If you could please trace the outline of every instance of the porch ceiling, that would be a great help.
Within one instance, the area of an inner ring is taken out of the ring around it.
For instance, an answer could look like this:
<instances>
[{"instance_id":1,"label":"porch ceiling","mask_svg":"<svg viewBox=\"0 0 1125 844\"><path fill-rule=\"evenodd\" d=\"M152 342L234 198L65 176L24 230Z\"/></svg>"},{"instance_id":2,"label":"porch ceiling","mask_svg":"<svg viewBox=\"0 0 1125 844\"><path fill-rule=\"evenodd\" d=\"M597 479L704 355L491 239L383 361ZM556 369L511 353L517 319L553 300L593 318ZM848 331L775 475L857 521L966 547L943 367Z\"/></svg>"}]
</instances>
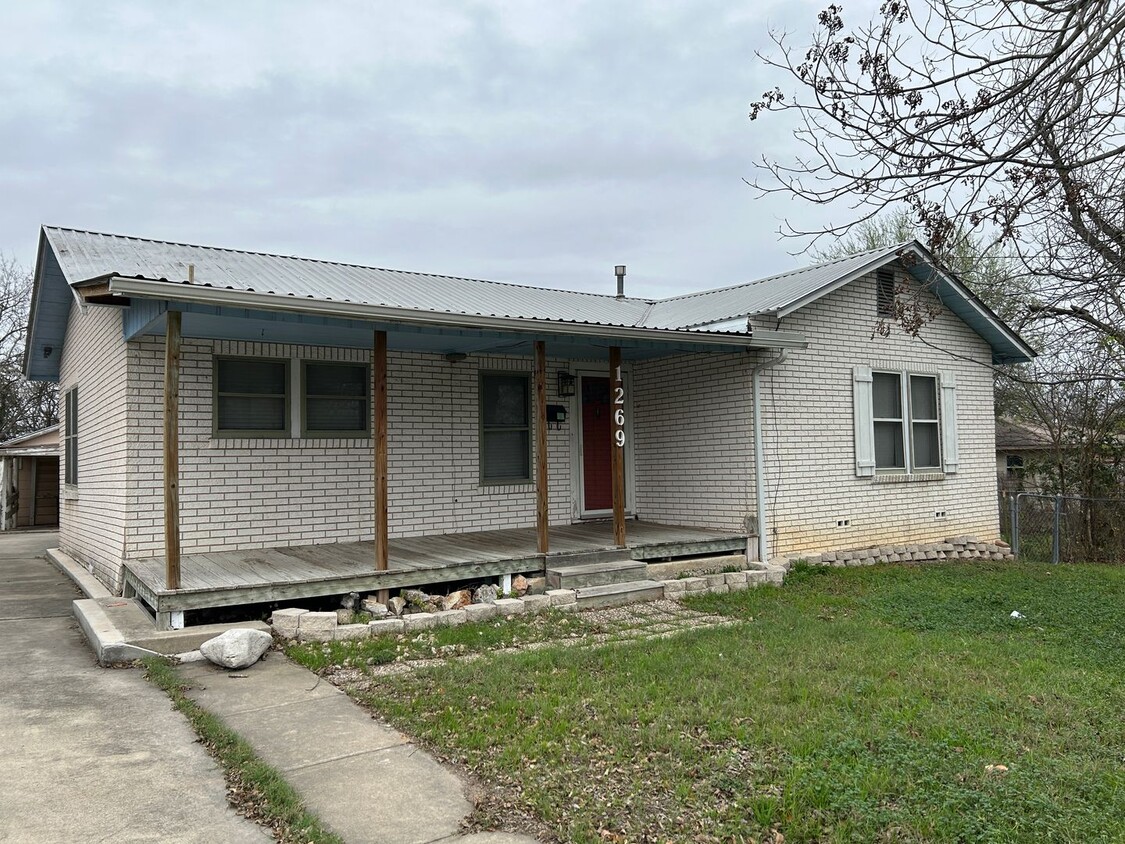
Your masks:
<instances>
[{"instance_id":1,"label":"porch ceiling","mask_svg":"<svg viewBox=\"0 0 1125 844\"><path fill-rule=\"evenodd\" d=\"M619 346L625 360L637 360L695 352L736 352L763 344L748 335L744 338L732 337L725 343L676 340L628 338L613 338L544 332L491 330L478 328L418 325L393 322L371 322L307 314L265 311L178 302L173 307L182 312L182 334L184 338L230 340L371 349L373 330L386 330L389 349L438 354L454 353L481 354L531 355L535 340L545 340L550 357L603 360L611 346ZM123 332L126 340L147 336L164 336L169 301L133 299L130 306L123 311Z\"/></svg>"}]
</instances>

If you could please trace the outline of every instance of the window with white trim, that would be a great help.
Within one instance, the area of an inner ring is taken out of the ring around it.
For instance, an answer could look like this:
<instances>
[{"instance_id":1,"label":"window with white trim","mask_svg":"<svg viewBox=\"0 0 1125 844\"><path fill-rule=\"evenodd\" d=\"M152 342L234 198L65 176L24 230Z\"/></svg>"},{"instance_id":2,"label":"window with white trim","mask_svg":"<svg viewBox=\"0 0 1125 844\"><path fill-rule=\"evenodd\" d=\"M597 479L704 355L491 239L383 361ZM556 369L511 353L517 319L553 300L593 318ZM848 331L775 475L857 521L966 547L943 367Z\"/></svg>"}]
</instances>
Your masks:
<instances>
[{"instance_id":1,"label":"window with white trim","mask_svg":"<svg viewBox=\"0 0 1125 844\"><path fill-rule=\"evenodd\" d=\"M941 472L937 377L895 372L874 372L872 384L873 426L876 471Z\"/></svg>"},{"instance_id":2,"label":"window with white trim","mask_svg":"<svg viewBox=\"0 0 1125 844\"><path fill-rule=\"evenodd\" d=\"M531 477L530 379L527 375L510 373L480 373L480 479L483 484L504 483L528 483Z\"/></svg>"},{"instance_id":3,"label":"window with white trim","mask_svg":"<svg viewBox=\"0 0 1125 844\"><path fill-rule=\"evenodd\" d=\"M888 370L873 371L870 367L856 366L853 373L856 470L858 476L872 477L877 474L924 475L956 472L958 463L956 435L956 381L952 372L933 374Z\"/></svg>"},{"instance_id":4,"label":"window with white trim","mask_svg":"<svg viewBox=\"0 0 1125 844\"><path fill-rule=\"evenodd\" d=\"M78 388L74 387L65 393L64 406L65 435L64 442L64 485L76 486L78 482Z\"/></svg>"}]
</instances>

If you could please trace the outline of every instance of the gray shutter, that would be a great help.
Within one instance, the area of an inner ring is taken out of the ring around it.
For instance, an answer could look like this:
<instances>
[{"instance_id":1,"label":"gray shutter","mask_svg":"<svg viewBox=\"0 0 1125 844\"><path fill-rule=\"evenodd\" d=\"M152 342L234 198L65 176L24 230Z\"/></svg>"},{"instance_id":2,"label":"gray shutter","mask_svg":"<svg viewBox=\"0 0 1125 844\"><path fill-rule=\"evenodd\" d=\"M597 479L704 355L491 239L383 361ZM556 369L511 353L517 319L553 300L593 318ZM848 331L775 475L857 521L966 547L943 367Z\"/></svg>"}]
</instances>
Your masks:
<instances>
[{"instance_id":1,"label":"gray shutter","mask_svg":"<svg viewBox=\"0 0 1125 844\"><path fill-rule=\"evenodd\" d=\"M856 475L860 477L873 477L875 472L875 453L872 411L872 369L867 366L856 366L853 370L853 404L854 438L856 466Z\"/></svg>"},{"instance_id":2,"label":"gray shutter","mask_svg":"<svg viewBox=\"0 0 1125 844\"><path fill-rule=\"evenodd\" d=\"M944 473L956 473L958 469L958 454L956 404L956 378L954 372L942 371L939 377L940 399L942 464Z\"/></svg>"}]
</instances>

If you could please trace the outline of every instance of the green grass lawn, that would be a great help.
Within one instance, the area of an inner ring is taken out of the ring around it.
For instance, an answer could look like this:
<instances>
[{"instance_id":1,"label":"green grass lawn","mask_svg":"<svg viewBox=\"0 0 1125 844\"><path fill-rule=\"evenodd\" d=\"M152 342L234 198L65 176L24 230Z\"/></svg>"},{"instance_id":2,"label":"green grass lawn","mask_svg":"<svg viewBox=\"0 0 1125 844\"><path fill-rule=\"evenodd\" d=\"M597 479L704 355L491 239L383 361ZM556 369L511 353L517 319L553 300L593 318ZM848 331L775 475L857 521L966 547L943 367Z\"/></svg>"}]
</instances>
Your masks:
<instances>
[{"instance_id":1,"label":"green grass lawn","mask_svg":"<svg viewBox=\"0 0 1125 844\"><path fill-rule=\"evenodd\" d=\"M738 842L747 841L824 842L1072 842L1125 841L1125 568L968 563L936 566L797 570L784 586L695 599L691 606L742 620L737 626L690 632L672 638L589 649L551 646L429 668L352 689L359 699L440 753L461 762L493 788L477 816L484 824L517 808L535 815L564 842ZM325 662L324 649L305 645L290 650L300 660ZM361 651L327 656L364 667ZM1006 773L985 771L988 765L1007 765ZM471 640L471 626L455 635Z\"/></svg>"}]
</instances>

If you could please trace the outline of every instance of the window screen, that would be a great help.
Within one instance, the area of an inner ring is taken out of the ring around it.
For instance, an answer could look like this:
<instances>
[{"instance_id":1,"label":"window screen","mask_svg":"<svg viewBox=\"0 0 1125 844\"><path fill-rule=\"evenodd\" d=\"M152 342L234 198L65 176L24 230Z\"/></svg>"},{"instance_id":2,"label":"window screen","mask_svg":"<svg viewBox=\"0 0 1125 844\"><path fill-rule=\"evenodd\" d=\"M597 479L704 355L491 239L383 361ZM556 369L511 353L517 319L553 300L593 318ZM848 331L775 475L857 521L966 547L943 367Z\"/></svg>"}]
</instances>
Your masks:
<instances>
[{"instance_id":1,"label":"window screen","mask_svg":"<svg viewBox=\"0 0 1125 844\"><path fill-rule=\"evenodd\" d=\"M361 364L306 362L304 366L304 394L303 403L304 433L309 434L334 434L367 435L370 429L369 372L367 365Z\"/></svg>"},{"instance_id":2,"label":"window screen","mask_svg":"<svg viewBox=\"0 0 1125 844\"><path fill-rule=\"evenodd\" d=\"M530 382L528 376L482 373L480 383L481 419L480 462L482 482L530 482Z\"/></svg>"},{"instance_id":3,"label":"window screen","mask_svg":"<svg viewBox=\"0 0 1125 844\"><path fill-rule=\"evenodd\" d=\"M905 456L901 388L901 383L899 374L873 372L872 394L874 429L875 460L877 469L905 469Z\"/></svg>"},{"instance_id":4,"label":"window screen","mask_svg":"<svg viewBox=\"0 0 1125 844\"><path fill-rule=\"evenodd\" d=\"M77 485L78 481L78 388L74 387L65 394L64 411L65 418L64 469L64 482L68 485Z\"/></svg>"},{"instance_id":5,"label":"window screen","mask_svg":"<svg viewBox=\"0 0 1125 844\"><path fill-rule=\"evenodd\" d=\"M261 435L284 434L288 429L288 362L283 360L245 359L241 358L215 358L216 420L215 427L218 434Z\"/></svg>"},{"instance_id":6,"label":"window screen","mask_svg":"<svg viewBox=\"0 0 1125 844\"><path fill-rule=\"evenodd\" d=\"M941 465L939 438L937 379L933 377L910 375L910 407L913 462L913 469L939 469Z\"/></svg>"}]
</instances>

